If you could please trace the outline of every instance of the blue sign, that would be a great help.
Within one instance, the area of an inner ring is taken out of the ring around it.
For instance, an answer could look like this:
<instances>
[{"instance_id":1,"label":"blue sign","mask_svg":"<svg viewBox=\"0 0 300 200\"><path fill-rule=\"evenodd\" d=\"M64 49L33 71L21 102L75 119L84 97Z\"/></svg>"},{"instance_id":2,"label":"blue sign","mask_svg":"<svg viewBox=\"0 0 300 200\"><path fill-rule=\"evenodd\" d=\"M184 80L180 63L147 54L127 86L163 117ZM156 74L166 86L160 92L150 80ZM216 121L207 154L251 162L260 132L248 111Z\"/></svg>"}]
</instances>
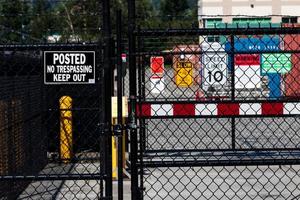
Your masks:
<instances>
[{"instance_id":1,"label":"blue sign","mask_svg":"<svg viewBox=\"0 0 300 200\"><path fill-rule=\"evenodd\" d=\"M277 51L279 50L280 40L280 38L276 36L277 37L262 36L264 37L258 38L235 38L234 45L235 50L238 52L250 52L269 51L267 52Z\"/></svg>"},{"instance_id":2,"label":"blue sign","mask_svg":"<svg viewBox=\"0 0 300 200\"><path fill-rule=\"evenodd\" d=\"M277 52L280 50L280 38L277 36L264 36L262 37L257 37L245 38L235 37L234 42L234 49L236 53L249 53L254 52L259 53L261 52L268 51L268 53ZM274 74L266 74L268 77L269 82L268 85L270 93L269 95L269 99L280 98L281 95L280 82L281 77L280 74L272 73ZM228 70L231 71L232 69L232 62L234 62L229 55L228 64ZM225 43L225 50L229 53L232 47L231 46L230 42Z\"/></svg>"},{"instance_id":3,"label":"blue sign","mask_svg":"<svg viewBox=\"0 0 300 200\"><path fill-rule=\"evenodd\" d=\"M247 38L235 37L234 46L235 51L240 52L268 51L277 51L279 50L280 38L277 36L272 37L268 36L264 36L262 37L257 38L255 37ZM225 50L230 52L231 46L230 42L227 42L225 46Z\"/></svg>"}]
</instances>

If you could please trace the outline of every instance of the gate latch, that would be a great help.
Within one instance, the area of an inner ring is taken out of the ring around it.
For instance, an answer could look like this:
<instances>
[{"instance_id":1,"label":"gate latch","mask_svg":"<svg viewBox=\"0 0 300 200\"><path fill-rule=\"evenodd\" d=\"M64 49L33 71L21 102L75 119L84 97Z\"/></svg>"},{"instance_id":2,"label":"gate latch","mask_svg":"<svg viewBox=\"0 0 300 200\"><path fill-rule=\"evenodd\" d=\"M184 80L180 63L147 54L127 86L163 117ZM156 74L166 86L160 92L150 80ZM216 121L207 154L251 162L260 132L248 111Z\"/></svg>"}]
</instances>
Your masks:
<instances>
[{"instance_id":1,"label":"gate latch","mask_svg":"<svg viewBox=\"0 0 300 200\"><path fill-rule=\"evenodd\" d=\"M124 126L121 124L117 124L113 125L113 135L116 136L122 136L123 129L124 130L126 130Z\"/></svg>"}]
</instances>

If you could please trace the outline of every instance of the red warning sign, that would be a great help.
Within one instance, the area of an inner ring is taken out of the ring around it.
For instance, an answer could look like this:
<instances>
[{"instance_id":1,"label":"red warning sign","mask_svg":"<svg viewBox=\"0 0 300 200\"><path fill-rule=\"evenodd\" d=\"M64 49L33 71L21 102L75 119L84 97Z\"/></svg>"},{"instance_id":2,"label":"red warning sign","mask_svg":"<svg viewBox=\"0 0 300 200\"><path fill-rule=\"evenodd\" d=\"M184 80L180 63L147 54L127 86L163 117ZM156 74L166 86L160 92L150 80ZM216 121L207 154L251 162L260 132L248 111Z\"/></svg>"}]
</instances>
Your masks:
<instances>
[{"instance_id":1,"label":"red warning sign","mask_svg":"<svg viewBox=\"0 0 300 200\"><path fill-rule=\"evenodd\" d=\"M164 72L164 57L160 56L156 57L151 57L150 62L151 70L153 74L155 74L162 75Z\"/></svg>"},{"instance_id":2,"label":"red warning sign","mask_svg":"<svg viewBox=\"0 0 300 200\"><path fill-rule=\"evenodd\" d=\"M260 58L259 54L239 54L235 56L235 65L260 65Z\"/></svg>"}]
</instances>

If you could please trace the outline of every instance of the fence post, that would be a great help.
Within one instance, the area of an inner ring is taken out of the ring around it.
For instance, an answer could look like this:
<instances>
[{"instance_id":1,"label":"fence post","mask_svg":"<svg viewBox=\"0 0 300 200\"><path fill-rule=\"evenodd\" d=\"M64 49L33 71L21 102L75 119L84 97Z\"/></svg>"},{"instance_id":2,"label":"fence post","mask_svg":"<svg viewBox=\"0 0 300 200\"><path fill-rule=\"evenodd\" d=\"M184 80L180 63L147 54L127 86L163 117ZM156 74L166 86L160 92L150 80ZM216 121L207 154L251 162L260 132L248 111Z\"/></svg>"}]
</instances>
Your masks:
<instances>
[{"instance_id":1,"label":"fence post","mask_svg":"<svg viewBox=\"0 0 300 200\"><path fill-rule=\"evenodd\" d=\"M130 89L130 111L129 116L130 122L130 137L131 139L130 144L131 150L130 154L131 162L131 188L132 200L135 200L140 198L138 194L138 176L137 161L138 145L136 123L135 113L136 105L136 58L134 54L136 49L136 42L134 33L135 27L135 0L128 0L128 29L129 51L129 79L130 85L129 83Z\"/></svg>"},{"instance_id":2,"label":"fence post","mask_svg":"<svg viewBox=\"0 0 300 200\"><path fill-rule=\"evenodd\" d=\"M230 62L231 74L231 101L235 101L235 59L234 61L235 57L234 50L235 52L234 41L234 35L230 35L230 48L231 46L230 52L231 64ZM235 149L236 147L235 136L236 138L235 129L235 118L234 115L231 119L231 127L232 137L231 135L232 143L232 149Z\"/></svg>"},{"instance_id":3,"label":"fence post","mask_svg":"<svg viewBox=\"0 0 300 200\"><path fill-rule=\"evenodd\" d=\"M103 9L102 7L103 13L103 28L104 38L103 42L104 52L104 61L103 65L104 73L102 78L104 79L103 84L104 91L103 93L104 109L103 124L105 139L105 148L104 152L105 156L105 172L106 176L105 183L105 196L111 199L113 195L112 180L112 150L111 152L112 146L112 123L111 104L111 100L113 89L112 84L113 86L113 71L111 63L112 43L111 32L110 9L110 0L102 0Z\"/></svg>"},{"instance_id":4,"label":"fence post","mask_svg":"<svg viewBox=\"0 0 300 200\"><path fill-rule=\"evenodd\" d=\"M123 200L123 112L122 103L123 105L122 96L123 93L122 88L123 88L122 83L122 62L121 58L122 50L122 27L121 10L117 10L117 17L116 21L117 27L117 113L118 129L116 130L117 134L118 142L118 198L119 200Z\"/></svg>"},{"instance_id":5,"label":"fence post","mask_svg":"<svg viewBox=\"0 0 300 200\"><path fill-rule=\"evenodd\" d=\"M139 145L139 149L140 163L139 161L141 168L140 166L139 183L139 190L138 190L140 198L144 198L142 196L142 192L144 187L144 183L143 170L144 172L143 165L143 155L146 145L146 130L145 119L141 118L139 118L139 137L140 135L139 141L140 139ZM145 64L145 56L143 55L144 56L139 56L138 61L138 90L141 95L139 95L139 100L140 102L146 100L145 91L146 81ZM143 43L142 37L138 37L137 40L137 52L141 52L142 51ZM137 30L138 35L140 35L140 25L139 27L138 25ZM141 106L139 106L138 109L141 110Z\"/></svg>"}]
</instances>

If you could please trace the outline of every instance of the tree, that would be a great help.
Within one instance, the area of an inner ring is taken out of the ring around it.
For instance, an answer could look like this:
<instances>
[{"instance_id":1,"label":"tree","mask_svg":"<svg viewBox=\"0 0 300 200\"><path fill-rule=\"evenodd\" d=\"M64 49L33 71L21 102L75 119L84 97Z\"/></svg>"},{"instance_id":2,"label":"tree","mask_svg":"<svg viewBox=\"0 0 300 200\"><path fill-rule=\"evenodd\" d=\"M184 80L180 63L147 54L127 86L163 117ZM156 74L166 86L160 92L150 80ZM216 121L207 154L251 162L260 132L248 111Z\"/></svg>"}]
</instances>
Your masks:
<instances>
[{"instance_id":1,"label":"tree","mask_svg":"<svg viewBox=\"0 0 300 200\"><path fill-rule=\"evenodd\" d=\"M163 0L160 6L160 15L163 16L167 17L172 20L176 19L177 16L184 16L185 12L188 10L189 6L187 0L176 0L178 1L170 0Z\"/></svg>"},{"instance_id":2,"label":"tree","mask_svg":"<svg viewBox=\"0 0 300 200\"><path fill-rule=\"evenodd\" d=\"M84 41L93 41L98 39L99 35L100 22L102 17L99 14L100 8L100 4L99 0L79 0L73 1L62 2L56 6L62 28L60 32L64 39L72 39Z\"/></svg>"},{"instance_id":3,"label":"tree","mask_svg":"<svg viewBox=\"0 0 300 200\"><path fill-rule=\"evenodd\" d=\"M60 25L59 21L58 16L55 15L55 11L52 8L48 1L44 0L36 0L36 1L33 5L31 12L31 16L32 16L30 24L30 31L31 35L35 38L42 39L46 39L46 37L54 33L55 33L55 29L57 29Z\"/></svg>"},{"instance_id":4,"label":"tree","mask_svg":"<svg viewBox=\"0 0 300 200\"><path fill-rule=\"evenodd\" d=\"M26 2L19 0L5 0L1 2L0 14L1 12L2 18L1 16L0 21L2 32L1 39L4 40L14 42L18 42L25 41L26 37L25 36L28 30L28 25L30 21L29 15L28 14L28 10L29 8Z\"/></svg>"}]
</instances>

